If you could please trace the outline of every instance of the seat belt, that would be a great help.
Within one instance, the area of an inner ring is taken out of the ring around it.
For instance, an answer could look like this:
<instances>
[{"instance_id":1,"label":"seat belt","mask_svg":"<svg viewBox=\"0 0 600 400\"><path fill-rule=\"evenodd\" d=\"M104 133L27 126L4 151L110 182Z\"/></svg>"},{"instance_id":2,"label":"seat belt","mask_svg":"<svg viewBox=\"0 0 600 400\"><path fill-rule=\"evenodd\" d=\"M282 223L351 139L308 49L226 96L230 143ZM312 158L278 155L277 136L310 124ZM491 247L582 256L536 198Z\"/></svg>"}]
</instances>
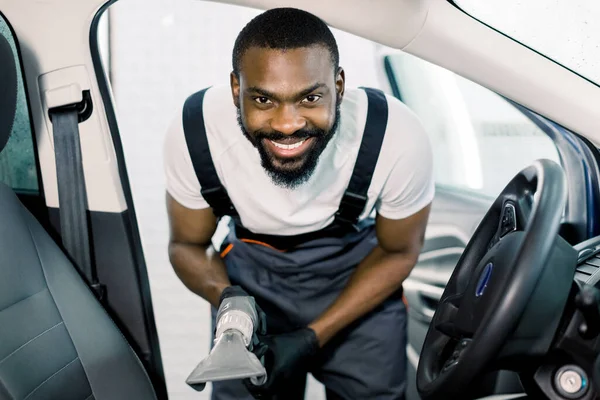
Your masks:
<instances>
[{"instance_id":1,"label":"seat belt","mask_svg":"<svg viewBox=\"0 0 600 400\"><path fill-rule=\"evenodd\" d=\"M49 113L53 129L54 146L59 202L60 224L60 231L63 247L99 300L105 300L105 287L99 282L95 265L91 257L90 244L90 235L87 212L87 200L79 133L78 124L91 115L91 100L88 92L84 93L83 100L79 103L50 108Z\"/></svg>"},{"instance_id":2,"label":"seat belt","mask_svg":"<svg viewBox=\"0 0 600 400\"><path fill-rule=\"evenodd\" d=\"M211 155L206 132L203 113L203 100L205 94L209 87L193 94L185 100L183 111L183 125L185 138L192 162L195 173L201 187L201 193L203 197L212 209L216 217L220 218L227 215L235 219L239 219L239 215L232 202L225 188L221 183L216 171Z\"/></svg>"}]
</instances>

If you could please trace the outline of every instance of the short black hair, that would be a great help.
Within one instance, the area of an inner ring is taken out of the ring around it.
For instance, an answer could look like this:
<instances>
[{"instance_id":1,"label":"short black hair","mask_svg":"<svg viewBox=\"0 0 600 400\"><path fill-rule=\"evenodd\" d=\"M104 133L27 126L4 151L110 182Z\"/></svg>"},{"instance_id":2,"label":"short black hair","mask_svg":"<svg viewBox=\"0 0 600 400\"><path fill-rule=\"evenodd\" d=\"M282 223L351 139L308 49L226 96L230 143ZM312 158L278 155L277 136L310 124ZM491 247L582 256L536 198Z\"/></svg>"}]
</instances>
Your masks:
<instances>
[{"instance_id":1,"label":"short black hair","mask_svg":"<svg viewBox=\"0 0 600 400\"><path fill-rule=\"evenodd\" d=\"M276 8L267 11L253 18L242 30L235 41L232 60L234 74L238 77L242 58L245 52L251 47L255 47L286 50L317 45L321 45L328 49L335 72L339 65L339 54L336 41L331 31L326 23L315 15L296 8Z\"/></svg>"}]
</instances>

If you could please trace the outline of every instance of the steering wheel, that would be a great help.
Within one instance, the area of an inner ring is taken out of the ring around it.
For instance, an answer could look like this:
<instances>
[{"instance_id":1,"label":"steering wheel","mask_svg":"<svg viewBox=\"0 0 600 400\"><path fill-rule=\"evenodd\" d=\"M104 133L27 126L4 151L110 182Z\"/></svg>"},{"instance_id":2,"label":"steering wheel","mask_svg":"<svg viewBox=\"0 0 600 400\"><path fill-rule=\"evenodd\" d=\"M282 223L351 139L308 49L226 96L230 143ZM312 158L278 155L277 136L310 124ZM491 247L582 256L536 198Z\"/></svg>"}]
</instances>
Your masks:
<instances>
[{"instance_id":1,"label":"steering wheel","mask_svg":"<svg viewBox=\"0 0 600 400\"><path fill-rule=\"evenodd\" d=\"M464 251L446 287L432 320L422 349L417 372L417 388L423 400L463 398L473 381L491 365L519 323L547 265L547 261L555 244L567 198L567 186L565 174L559 165L549 160L538 160L517 174L508 184L491 206Z\"/></svg>"}]
</instances>

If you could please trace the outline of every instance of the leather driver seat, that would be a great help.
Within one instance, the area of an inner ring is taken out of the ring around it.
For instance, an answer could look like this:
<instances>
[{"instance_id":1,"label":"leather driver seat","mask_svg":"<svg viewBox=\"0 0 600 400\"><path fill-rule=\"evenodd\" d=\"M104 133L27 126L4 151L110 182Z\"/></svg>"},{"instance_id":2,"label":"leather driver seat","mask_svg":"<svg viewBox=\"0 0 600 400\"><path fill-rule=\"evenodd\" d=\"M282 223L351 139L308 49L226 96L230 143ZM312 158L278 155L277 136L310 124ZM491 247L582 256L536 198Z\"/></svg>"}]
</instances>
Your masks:
<instances>
[{"instance_id":1,"label":"leather driver seat","mask_svg":"<svg viewBox=\"0 0 600 400\"><path fill-rule=\"evenodd\" d=\"M0 182L0 400L111 400L156 399L152 385L139 359L67 258L38 222L20 202L12 189ZM17 102L17 78L14 54L6 39L0 34L0 152L5 146L13 124Z\"/></svg>"}]
</instances>

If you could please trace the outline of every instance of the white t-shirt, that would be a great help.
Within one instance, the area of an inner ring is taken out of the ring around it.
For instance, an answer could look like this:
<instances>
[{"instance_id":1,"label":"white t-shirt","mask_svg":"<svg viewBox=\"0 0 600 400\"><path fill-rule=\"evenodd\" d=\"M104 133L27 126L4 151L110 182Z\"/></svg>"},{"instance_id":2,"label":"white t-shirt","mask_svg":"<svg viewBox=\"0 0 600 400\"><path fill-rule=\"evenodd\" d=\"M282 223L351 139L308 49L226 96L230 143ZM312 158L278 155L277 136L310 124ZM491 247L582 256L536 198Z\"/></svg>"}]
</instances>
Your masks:
<instances>
[{"instance_id":1,"label":"white t-shirt","mask_svg":"<svg viewBox=\"0 0 600 400\"><path fill-rule=\"evenodd\" d=\"M275 185L262 166L258 151L243 135L237 123L235 106L228 85L207 89L203 104L203 113L210 151L219 178L239 214L244 227L255 233L278 235L292 235L315 231L324 228L332 222L351 177L363 134L367 111L367 95L362 89L346 89L340 110L340 119L338 131L323 152L310 179L292 190ZM403 219L419 211L433 200L434 186L431 148L427 135L418 119L402 102L386 95L389 109L386 133L368 192L368 202L360 218L365 219L375 211L388 219ZM192 210L210 207L200 194L200 185L194 171L184 134L180 107L167 133L164 150L167 192L180 204Z\"/></svg>"}]
</instances>

